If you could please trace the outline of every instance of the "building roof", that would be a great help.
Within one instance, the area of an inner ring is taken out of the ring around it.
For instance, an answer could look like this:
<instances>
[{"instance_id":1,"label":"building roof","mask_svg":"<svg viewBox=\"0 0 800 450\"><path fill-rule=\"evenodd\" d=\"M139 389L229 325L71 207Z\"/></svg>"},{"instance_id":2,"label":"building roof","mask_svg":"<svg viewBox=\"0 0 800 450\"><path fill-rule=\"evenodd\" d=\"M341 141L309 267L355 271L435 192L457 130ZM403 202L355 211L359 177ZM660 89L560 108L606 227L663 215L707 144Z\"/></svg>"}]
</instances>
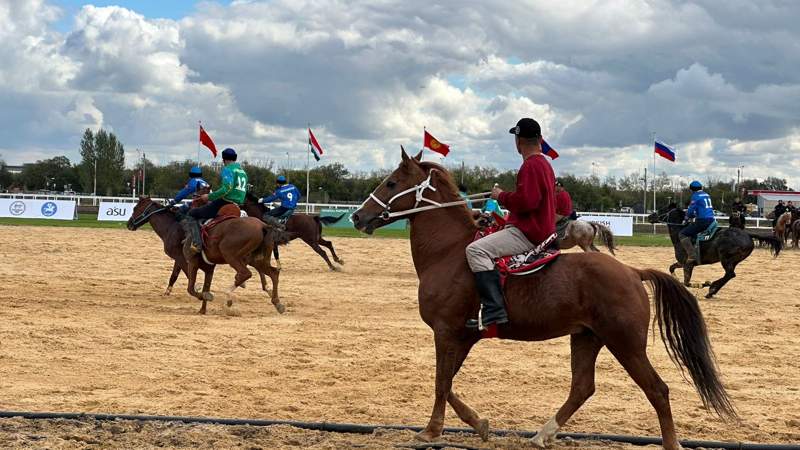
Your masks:
<instances>
[{"instance_id":1,"label":"building roof","mask_svg":"<svg viewBox=\"0 0 800 450\"><path fill-rule=\"evenodd\" d=\"M800 192L792 191L770 190L749 190L747 195L755 195L757 196L763 194L800 194Z\"/></svg>"},{"instance_id":2,"label":"building roof","mask_svg":"<svg viewBox=\"0 0 800 450\"><path fill-rule=\"evenodd\" d=\"M765 200L774 201L782 200L789 201L800 201L800 191L795 193L771 194L766 193L758 194L759 197Z\"/></svg>"}]
</instances>

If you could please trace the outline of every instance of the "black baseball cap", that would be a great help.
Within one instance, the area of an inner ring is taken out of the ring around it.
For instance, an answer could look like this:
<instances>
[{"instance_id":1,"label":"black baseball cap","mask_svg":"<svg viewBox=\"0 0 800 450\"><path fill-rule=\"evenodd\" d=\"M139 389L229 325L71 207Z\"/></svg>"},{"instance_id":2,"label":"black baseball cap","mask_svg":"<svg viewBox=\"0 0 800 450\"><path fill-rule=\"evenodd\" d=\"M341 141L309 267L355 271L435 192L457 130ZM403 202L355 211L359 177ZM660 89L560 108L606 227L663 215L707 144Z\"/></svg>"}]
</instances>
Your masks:
<instances>
[{"instance_id":1,"label":"black baseball cap","mask_svg":"<svg viewBox=\"0 0 800 450\"><path fill-rule=\"evenodd\" d=\"M517 122L516 126L510 129L508 133L516 135L523 138L534 138L541 137L541 129L539 124L534 119L528 118L522 118Z\"/></svg>"}]
</instances>

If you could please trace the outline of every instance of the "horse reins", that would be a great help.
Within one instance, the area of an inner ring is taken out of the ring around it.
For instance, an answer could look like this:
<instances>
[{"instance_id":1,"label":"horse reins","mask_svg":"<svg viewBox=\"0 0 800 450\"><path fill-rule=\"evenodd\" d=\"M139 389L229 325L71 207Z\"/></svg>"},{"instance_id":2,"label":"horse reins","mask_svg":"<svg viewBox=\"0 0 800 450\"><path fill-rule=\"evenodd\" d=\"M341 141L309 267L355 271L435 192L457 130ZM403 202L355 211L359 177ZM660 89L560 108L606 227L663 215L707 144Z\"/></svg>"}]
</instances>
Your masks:
<instances>
[{"instance_id":1,"label":"horse reins","mask_svg":"<svg viewBox=\"0 0 800 450\"><path fill-rule=\"evenodd\" d=\"M386 221L392 218L405 216L425 211L461 205L466 205L469 200L476 203L488 200L487 196L492 192L485 192L471 195L464 199L456 201L441 203L424 197L425 190L438 191L435 187L431 185L432 174L437 169L431 169L426 179L420 183L393 196L386 202L382 201L372 192L362 206L371 199L383 208L380 218ZM416 202L413 208L406 210L391 212L391 205L394 201L410 193L414 193ZM428 205L419 207L420 202L430 203Z\"/></svg>"},{"instance_id":2,"label":"horse reins","mask_svg":"<svg viewBox=\"0 0 800 450\"><path fill-rule=\"evenodd\" d=\"M133 226L137 228L147 222L152 215L162 212L169 209L169 207L163 206L159 209L154 210L148 213L151 207L156 206L157 208L157 203L153 202L147 206L143 212L136 218L135 218L133 222Z\"/></svg>"}]
</instances>

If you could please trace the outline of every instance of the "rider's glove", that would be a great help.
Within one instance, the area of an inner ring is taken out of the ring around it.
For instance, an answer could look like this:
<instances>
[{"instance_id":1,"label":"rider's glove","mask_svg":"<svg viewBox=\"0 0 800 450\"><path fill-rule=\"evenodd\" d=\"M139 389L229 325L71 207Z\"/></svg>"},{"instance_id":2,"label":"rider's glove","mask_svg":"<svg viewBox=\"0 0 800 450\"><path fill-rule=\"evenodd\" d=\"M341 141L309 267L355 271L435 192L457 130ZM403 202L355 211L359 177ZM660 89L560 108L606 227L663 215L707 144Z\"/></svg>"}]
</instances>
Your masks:
<instances>
[{"instance_id":1,"label":"rider's glove","mask_svg":"<svg viewBox=\"0 0 800 450\"><path fill-rule=\"evenodd\" d=\"M170 199L167 204L168 204L169 207L175 206L176 203L174 199Z\"/></svg>"}]
</instances>

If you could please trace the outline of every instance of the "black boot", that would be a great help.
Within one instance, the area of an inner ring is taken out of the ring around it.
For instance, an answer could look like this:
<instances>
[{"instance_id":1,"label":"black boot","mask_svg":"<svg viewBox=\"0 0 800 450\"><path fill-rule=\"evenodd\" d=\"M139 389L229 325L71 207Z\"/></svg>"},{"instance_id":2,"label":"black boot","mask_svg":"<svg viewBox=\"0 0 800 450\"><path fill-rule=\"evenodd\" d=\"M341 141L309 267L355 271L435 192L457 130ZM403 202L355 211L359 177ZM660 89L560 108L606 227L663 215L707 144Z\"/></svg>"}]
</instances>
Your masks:
<instances>
[{"instance_id":1,"label":"black boot","mask_svg":"<svg viewBox=\"0 0 800 450\"><path fill-rule=\"evenodd\" d=\"M181 223L185 233L184 247L183 248L184 254L188 259L200 253L202 248L202 241L199 222L194 217L187 216Z\"/></svg>"},{"instance_id":2,"label":"black boot","mask_svg":"<svg viewBox=\"0 0 800 450\"><path fill-rule=\"evenodd\" d=\"M505 308L503 292L500 282L500 276L496 269L489 271L477 272L474 274L480 298L481 306L481 312L479 316L481 324L475 319L468 320L466 326L469 328L476 328L483 329L494 323L498 324L503 324L509 322Z\"/></svg>"}]
</instances>

